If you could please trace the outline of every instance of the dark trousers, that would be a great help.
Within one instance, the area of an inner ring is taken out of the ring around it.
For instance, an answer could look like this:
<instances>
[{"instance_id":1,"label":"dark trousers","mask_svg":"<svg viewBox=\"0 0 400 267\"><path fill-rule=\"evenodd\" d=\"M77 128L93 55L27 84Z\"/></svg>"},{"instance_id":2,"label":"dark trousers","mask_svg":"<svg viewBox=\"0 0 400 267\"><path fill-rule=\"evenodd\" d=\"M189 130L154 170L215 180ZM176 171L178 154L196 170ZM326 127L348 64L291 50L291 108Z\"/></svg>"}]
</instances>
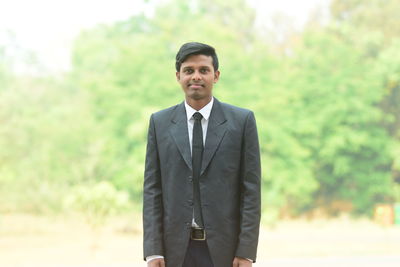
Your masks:
<instances>
[{"instance_id":1,"label":"dark trousers","mask_svg":"<svg viewBox=\"0 0 400 267\"><path fill-rule=\"evenodd\" d=\"M200 241L190 240L182 267L214 267L211 258L206 241Z\"/></svg>"}]
</instances>

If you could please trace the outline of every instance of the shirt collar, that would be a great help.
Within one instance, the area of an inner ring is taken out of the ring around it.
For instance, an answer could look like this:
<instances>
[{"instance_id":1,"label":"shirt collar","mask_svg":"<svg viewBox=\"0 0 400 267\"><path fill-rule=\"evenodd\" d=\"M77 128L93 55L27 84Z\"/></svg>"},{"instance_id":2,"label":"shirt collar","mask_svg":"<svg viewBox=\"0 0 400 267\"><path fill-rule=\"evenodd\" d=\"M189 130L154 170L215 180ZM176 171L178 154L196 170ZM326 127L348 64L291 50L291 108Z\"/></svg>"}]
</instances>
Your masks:
<instances>
[{"instance_id":1,"label":"shirt collar","mask_svg":"<svg viewBox=\"0 0 400 267\"><path fill-rule=\"evenodd\" d=\"M188 122L190 120L195 112L197 112L201 113L201 114L205 120L208 120L210 115L214 100L214 97L212 97L210 102L201 109L198 111L194 109L185 101L185 106L187 118Z\"/></svg>"}]
</instances>

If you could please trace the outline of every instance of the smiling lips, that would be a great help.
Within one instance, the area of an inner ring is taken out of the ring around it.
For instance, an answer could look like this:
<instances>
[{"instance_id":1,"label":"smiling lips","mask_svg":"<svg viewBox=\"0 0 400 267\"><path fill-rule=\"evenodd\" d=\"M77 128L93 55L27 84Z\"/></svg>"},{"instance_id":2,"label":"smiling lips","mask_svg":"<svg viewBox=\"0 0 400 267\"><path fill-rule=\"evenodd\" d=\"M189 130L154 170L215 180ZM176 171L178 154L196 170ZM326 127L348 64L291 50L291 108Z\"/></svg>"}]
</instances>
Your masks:
<instances>
[{"instance_id":1,"label":"smiling lips","mask_svg":"<svg viewBox=\"0 0 400 267\"><path fill-rule=\"evenodd\" d=\"M193 89L199 89L203 87L203 85L201 84L189 84L189 87Z\"/></svg>"}]
</instances>

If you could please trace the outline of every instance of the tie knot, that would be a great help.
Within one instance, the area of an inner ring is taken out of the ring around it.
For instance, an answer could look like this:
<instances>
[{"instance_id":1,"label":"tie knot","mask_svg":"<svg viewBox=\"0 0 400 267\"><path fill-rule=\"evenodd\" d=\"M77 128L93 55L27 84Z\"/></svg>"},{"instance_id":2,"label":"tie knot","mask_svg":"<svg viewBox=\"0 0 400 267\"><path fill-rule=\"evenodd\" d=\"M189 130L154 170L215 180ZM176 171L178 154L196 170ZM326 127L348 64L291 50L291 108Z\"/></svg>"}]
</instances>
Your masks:
<instances>
[{"instance_id":1,"label":"tie knot","mask_svg":"<svg viewBox=\"0 0 400 267\"><path fill-rule=\"evenodd\" d=\"M201 113L197 112L196 111L193 115L193 118L196 120L201 120L203 117Z\"/></svg>"}]
</instances>

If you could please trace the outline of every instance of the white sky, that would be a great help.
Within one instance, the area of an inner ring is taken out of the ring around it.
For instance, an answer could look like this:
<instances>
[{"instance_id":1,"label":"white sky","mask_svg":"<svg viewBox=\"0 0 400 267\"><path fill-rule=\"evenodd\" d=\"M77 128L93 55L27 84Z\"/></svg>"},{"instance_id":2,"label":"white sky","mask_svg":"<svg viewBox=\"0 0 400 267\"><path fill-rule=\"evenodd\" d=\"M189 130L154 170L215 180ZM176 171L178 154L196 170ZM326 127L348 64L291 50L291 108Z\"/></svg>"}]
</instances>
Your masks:
<instances>
[{"instance_id":1,"label":"white sky","mask_svg":"<svg viewBox=\"0 0 400 267\"><path fill-rule=\"evenodd\" d=\"M166 0L150 0L147 5L140 0L24 0L0 0L0 45L6 43L10 39L9 32L13 33L14 42L23 49L28 49L36 52L40 61L44 63L48 70L58 71L68 69L71 45L72 41L82 29L92 27L99 23L109 23L126 19L141 12L151 16L154 4ZM294 25L303 25L309 14L316 6L327 7L331 0L303 0L299 1L291 0L248 0L249 4L257 9L258 15L258 24L267 26L271 23L270 18L277 13L290 17Z\"/></svg>"}]
</instances>

